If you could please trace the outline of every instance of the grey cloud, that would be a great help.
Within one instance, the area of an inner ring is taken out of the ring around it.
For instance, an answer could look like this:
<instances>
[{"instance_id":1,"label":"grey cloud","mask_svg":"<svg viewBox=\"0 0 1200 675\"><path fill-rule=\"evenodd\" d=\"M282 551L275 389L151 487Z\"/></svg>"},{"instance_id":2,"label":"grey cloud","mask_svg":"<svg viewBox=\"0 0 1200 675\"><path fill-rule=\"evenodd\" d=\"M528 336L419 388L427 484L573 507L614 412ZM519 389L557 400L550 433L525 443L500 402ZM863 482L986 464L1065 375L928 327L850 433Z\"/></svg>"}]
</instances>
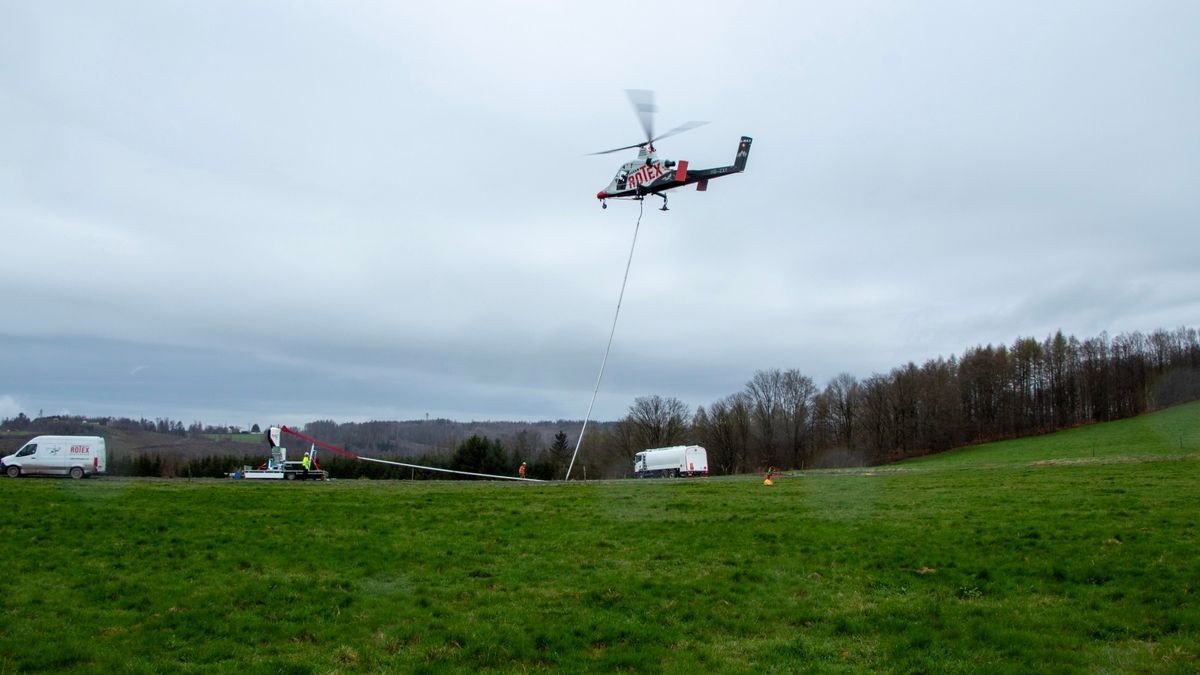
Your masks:
<instances>
[{"instance_id":1,"label":"grey cloud","mask_svg":"<svg viewBox=\"0 0 1200 675\"><path fill-rule=\"evenodd\" d=\"M1200 13L1194 3L947 3L838 5L616 4L659 28L655 43L687 58L687 68L647 70L644 31L596 32L591 9L514 4L361 6L220 2L197 6L116 2L103 5L8 4L0 13L0 145L0 236L4 236L0 401L12 405L239 423L250 417L447 416L533 418L582 417L600 364L636 215L632 203L599 210L593 197L623 158L582 154L637 139L622 88L658 88L662 127L698 117L713 124L661 143L663 154L701 165L726 163L742 133L756 137L748 172L671 198L672 212L646 211L597 415L613 419L638 395L660 392L698 406L737 389L759 368L796 367L822 381L843 370L863 376L901 363L1059 329L1079 335L1195 324L1200 160L1200 54L1193 35Z\"/></svg>"}]
</instances>

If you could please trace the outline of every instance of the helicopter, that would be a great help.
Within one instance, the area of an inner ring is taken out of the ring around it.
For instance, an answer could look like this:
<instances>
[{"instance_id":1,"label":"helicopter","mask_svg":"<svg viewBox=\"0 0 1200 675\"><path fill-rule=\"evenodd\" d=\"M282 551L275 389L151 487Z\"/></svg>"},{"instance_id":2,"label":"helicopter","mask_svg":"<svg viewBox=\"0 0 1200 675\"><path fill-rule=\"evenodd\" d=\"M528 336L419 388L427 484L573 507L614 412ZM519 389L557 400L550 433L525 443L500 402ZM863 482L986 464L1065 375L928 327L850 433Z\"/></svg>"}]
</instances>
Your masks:
<instances>
[{"instance_id":1,"label":"helicopter","mask_svg":"<svg viewBox=\"0 0 1200 675\"><path fill-rule=\"evenodd\" d=\"M690 169L686 160L659 159L654 145L656 141L696 128L707 122L689 121L658 136L654 135L653 115L657 110L651 90L626 90L647 139L639 143L590 154L601 155L637 148L639 152L636 160L623 164L607 187L596 194L603 208L607 208L606 199L643 200L647 194L663 198L662 211L668 211L666 191L691 184L697 184L697 191L706 191L709 180L744 171L753 138L741 136L733 165L702 169Z\"/></svg>"}]
</instances>

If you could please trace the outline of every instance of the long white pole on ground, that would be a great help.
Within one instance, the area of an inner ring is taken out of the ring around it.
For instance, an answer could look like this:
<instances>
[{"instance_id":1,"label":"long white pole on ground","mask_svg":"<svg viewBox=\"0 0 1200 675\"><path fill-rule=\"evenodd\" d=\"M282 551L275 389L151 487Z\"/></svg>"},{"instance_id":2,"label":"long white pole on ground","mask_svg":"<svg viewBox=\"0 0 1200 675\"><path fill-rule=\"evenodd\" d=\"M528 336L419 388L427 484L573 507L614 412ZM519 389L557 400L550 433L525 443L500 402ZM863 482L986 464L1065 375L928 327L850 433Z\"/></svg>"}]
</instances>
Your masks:
<instances>
[{"instance_id":1,"label":"long white pole on ground","mask_svg":"<svg viewBox=\"0 0 1200 675\"><path fill-rule=\"evenodd\" d=\"M489 478L508 480L530 482L546 482L539 479L526 478L480 473L463 471L420 465L371 458L359 456L358 460L399 466L432 471Z\"/></svg>"},{"instance_id":2,"label":"long white pole on ground","mask_svg":"<svg viewBox=\"0 0 1200 675\"><path fill-rule=\"evenodd\" d=\"M312 443L314 448L318 446L354 460L373 462L431 471L488 478L529 482L545 482L541 480L508 476L455 470L436 467L363 457L333 445L318 440L288 427L272 427L269 432L269 437L273 448L278 445L280 433L287 433Z\"/></svg>"},{"instance_id":3,"label":"long white pole on ground","mask_svg":"<svg viewBox=\"0 0 1200 675\"><path fill-rule=\"evenodd\" d=\"M640 199L639 204L639 214L635 226L635 230L614 316L612 327L592 397L567 471L564 480L569 480L571 472L582 442L599 389L611 347L627 282L644 207L644 199Z\"/></svg>"}]
</instances>

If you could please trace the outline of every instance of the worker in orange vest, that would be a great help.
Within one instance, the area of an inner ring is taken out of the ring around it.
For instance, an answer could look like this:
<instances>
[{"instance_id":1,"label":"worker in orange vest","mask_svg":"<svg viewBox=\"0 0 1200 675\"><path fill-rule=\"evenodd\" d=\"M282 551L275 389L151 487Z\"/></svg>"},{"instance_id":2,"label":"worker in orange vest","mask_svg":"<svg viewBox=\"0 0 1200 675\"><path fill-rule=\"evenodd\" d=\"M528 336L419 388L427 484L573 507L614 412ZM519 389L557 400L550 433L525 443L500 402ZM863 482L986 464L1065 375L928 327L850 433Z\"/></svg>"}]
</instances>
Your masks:
<instances>
[{"instance_id":1,"label":"worker in orange vest","mask_svg":"<svg viewBox=\"0 0 1200 675\"><path fill-rule=\"evenodd\" d=\"M526 463L522 462L518 470L518 474L520 478L524 479L526 476Z\"/></svg>"}]
</instances>

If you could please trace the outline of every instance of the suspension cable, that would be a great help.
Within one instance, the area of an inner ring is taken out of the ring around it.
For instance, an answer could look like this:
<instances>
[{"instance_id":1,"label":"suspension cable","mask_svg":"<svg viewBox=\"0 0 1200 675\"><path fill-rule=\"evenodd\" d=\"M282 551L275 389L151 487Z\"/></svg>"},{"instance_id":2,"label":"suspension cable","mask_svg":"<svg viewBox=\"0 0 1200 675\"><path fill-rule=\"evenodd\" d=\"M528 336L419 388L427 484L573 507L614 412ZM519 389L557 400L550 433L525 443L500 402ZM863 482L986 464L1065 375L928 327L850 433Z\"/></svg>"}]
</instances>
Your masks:
<instances>
[{"instance_id":1,"label":"suspension cable","mask_svg":"<svg viewBox=\"0 0 1200 675\"><path fill-rule=\"evenodd\" d=\"M644 209L644 198L639 200L639 212L623 280L620 291L610 334L592 397L567 471L564 480L569 480L570 475L582 442L599 389L613 340L618 319L628 278L641 220Z\"/></svg>"}]
</instances>

